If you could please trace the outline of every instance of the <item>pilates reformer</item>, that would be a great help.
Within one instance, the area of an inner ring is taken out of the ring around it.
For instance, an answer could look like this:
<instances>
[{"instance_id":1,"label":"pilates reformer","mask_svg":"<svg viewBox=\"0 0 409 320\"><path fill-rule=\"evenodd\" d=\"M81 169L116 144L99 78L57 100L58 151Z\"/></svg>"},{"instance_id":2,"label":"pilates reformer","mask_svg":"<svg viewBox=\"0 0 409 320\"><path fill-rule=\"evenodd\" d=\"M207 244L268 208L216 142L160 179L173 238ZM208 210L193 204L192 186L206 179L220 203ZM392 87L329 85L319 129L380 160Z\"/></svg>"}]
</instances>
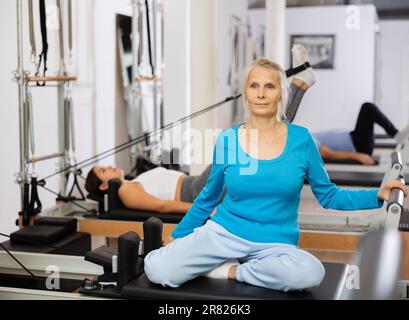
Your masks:
<instances>
[{"instance_id":1,"label":"pilates reformer","mask_svg":"<svg viewBox=\"0 0 409 320\"><path fill-rule=\"evenodd\" d=\"M326 167L329 172L339 172L343 171L352 172L371 172L380 174L385 172L386 167L390 164L389 160L391 152L389 152L387 156L374 155L373 158L375 161L375 165L371 166L366 166L361 164L357 161L353 160L341 160L335 161L323 159ZM407 166L407 162L409 159L409 145L408 141L409 139L409 135L408 135L400 141L392 151L400 152L405 163L405 167Z\"/></svg>"},{"instance_id":2,"label":"pilates reformer","mask_svg":"<svg viewBox=\"0 0 409 320\"><path fill-rule=\"evenodd\" d=\"M409 156L408 152L409 148L409 143L405 143L400 149L402 150L392 152L389 160L387 161L388 165L384 167L385 172L372 171L370 167L368 167L369 171L364 172L359 169L366 166L349 166L354 170L349 171L339 170L339 167L333 170L328 168L327 171L330 180L337 185L342 186L346 186L350 188L368 188L381 187L387 182L394 167L398 167L401 171L407 185L408 184L409 178L407 166ZM314 197L310 188L308 187L302 190L303 199L311 199Z\"/></svg>"},{"instance_id":3,"label":"pilates reformer","mask_svg":"<svg viewBox=\"0 0 409 320\"><path fill-rule=\"evenodd\" d=\"M104 210L106 211L110 211L108 215L101 215L101 219L108 219L116 221L130 220L137 221L139 216L142 217L151 216L155 213L145 213L131 210L127 210L122 207L120 210ZM331 217L330 215L326 215L330 221L329 223L325 224L320 221L322 226L318 230L322 230L331 226L334 228L334 220L338 223L335 226L338 230L342 226L342 222L346 220L348 223L355 221L353 219L349 219L344 216ZM314 214L300 212L301 221L305 221L304 224L311 228L311 224L309 220L302 217L310 217ZM81 229L81 225L88 225L82 230L92 232L92 228L90 226L91 222L89 221L80 220L80 231ZM175 215L171 215L172 220L167 223L174 223L179 221L180 216ZM365 229L368 225L364 225L364 230L363 230L360 225L351 227L360 228L359 231L363 231L367 231ZM111 201L110 204L111 209L116 207L111 203L116 203ZM61 213L58 208L55 212ZM117 233L111 236L118 236L119 234ZM317 221L316 217L314 215L313 218ZM72 210L69 210L69 214L71 214ZM176 219L175 216L179 218Z\"/></svg>"},{"instance_id":4,"label":"pilates reformer","mask_svg":"<svg viewBox=\"0 0 409 320\"><path fill-rule=\"evenodd\" d=\"M47 81L57 81L57 82L61 81L63 82L75 80L75 77L69 77L65 76L57 77L42 77L36 76L38 77L32 77L28 76L27 79L32 82L43 82L43 84ZM68 200L68 206L73 206L72 203L74 202L69 202ZM62 168L66 168L66 166L62 166ZM37 157L37 159L41 158L42 157ZM90 207L93 207L91 204ZM74 165L73 167L75 167ZM73 211L72 209L71 211Z\"/></svg>"},{"instance_id":5,"label":"pilates reformer","mask_svg":"<svg viewBox=\"0 0 409 320\"><path fill-rule=\"evenodd\" d=\"M365 166L354 160L331 160L323 159L327 172L331 181L340 186L379 187L384 180L384 174L393 163L390 161L392 153L397 152L400 154L403 164L403 173L406 174L408 170L409 156L409 137L408 128L406 128L402 131L405 132L405 136L400 137L399 142L396 146L395 150L390 153L388 157L383 157L375 156L376 165L372 166Z\"/></svg>"},{"instance_id":6,"label":"pilates reformer","mask_svg":"<svg viewBox=\"0 0 409 320\"><path fill-rule=\"evenodd\" d=\"M64 287L63 292L52 291L10 287L0 287L0 298L7 299L24 296L32 298L57 299L86 299L90 298L117 299L171 299L252 300L277 299L282 300L297 299L391 299L402 297L397 289L402 251L402 241L396 227L402 214L406 214L403 205L403 191L396 189L391 192L387 210L388 222L384 230L369 233L362 238L358 249L349 264L333 263L324 263L326 275L322 283L309 291L295 292L282 292L253 286L229 280L219 280L199 277L190 281L175 289L167 288L151 283L143 272L143 259L146 254L162 246L163 225L159 218L151 217L143 223L143 242L137 232L129 232L120 236L118 240L118 249L103 246L87 253L84 258L69 256L32 255L28 253L14 253L30 268L32 264L31 259L36 259L35 275L31 279L34 284L44 283L47 265L53 257L53 263L63 267L60 277ZM23 278L21 266L1 252L5 259L0 259L0 276L7 269L9 283L15 283ZM359 270L359 287L349 287L354 270ZM79 293L71 293L75 286L80 287ZM384 261L389 261L387 270Z\"/></svg>"},{"instance_id":7,"label":"pilates reformer","mask_svg":"<svg viewBox=\"0 0 409 320\"><path fill-rule=\"evenodd\" d=\"M331 212L327 210L324 211L318 206L310 186L305 186L302 191L302 200L300 206L300 211L304 213L299 215L301 221L311 229L319 228L317 230L333 229L342 230L363 231L378 228L378 224L382 224L382 216L376 210L372 210L370 214L349 213L341 215L337 214L331 217L327 214ZM409 178L406 166L406 161L402 161L401 153L396 151L392 153L384 174L376 172L346 171L332 171L328 170L328 175L331 181L337 185L349 187L349 189L360 188L377 188L383 186L391 178L395 178L397 170L401 173L407 185ZM338 219L346 224L342 228L342 223L335 223L330 221L337 221ZM406 228L402 227L402 230L409 230ZM308 214L305 210L312 212Z\"/></svg>"},{"instance_id":8,"label":"pilates reformer","mask_svg":"<svg viewBox=\"0 0 409 320\"><path fill-rule=\"evenodd\" d=\"M21 198L20 226L26 226L30 224L30 217L41 211L41 204L36 193L37 177L35 170L35 163L56 158L60 161L59 166L64 168L75 163L75 151L73 103L71 92L71 82L76 80L76 77L71 75L68 68L71 63L73 45L72 36L72 5L71 0L66 1L64 7L61 1L57 1L59 28L59 70L57 76L47 76L48 44L46 21L46 9L45 0L39 0L39 6L42 46L42 50L38 58L34 30L33 0L28 1L30 46L31 46L31 60L36 70L34 76L24 69L23 56L23 1L17 0L18 48L18 66L14 74L14 80L18 83L19 101L20 145L20 171L17 175L16 183L20 184ZM57 87L58 93L57 104L58 112L59 130L58 135L59 151L49 155L37 156L36 153L34 132L32 95L31 91L39 87ZM74 186L78 188L77 177L78 173L73 170L61 174L59 198L63 199L67 194L67 183L70 176L74 174L74 185L67 197L72 195ZM63 20L63 13L66 9L68 13L68 43L69 49L68 53L69 59L68 64L66 64L64 41L65 30ZM44 71L40 74L41 65ZM28 202L31 193L31 203ZM31 186L35 187L30 191ZM29 169L31 165L31 173Z\"/></svg>"},{"instance_id":9,"label":"pilates reformer","mask_svg":"<svg viewBox=\"0 0 409 320\"><path fill-rule=\"evenodd\" d=\"M23 1L17 0L17 8L18 66L14 74L14 81L18 83L19 103L20 143L20 171L17 175L16 183L20 184L21 198L21 209L17 223L22 230L12 234L11 239L3 244L3 250L29 250L28 245L22 245L20 240L32 237L33 241L46 242L54 247L46 249L34 246L32 250L54 252L76 244L82 253L90 247L90 235L77 232L76 222L69 224L66 219L56 220L49 224L51 220L40 219L33 224L34 217L42 212L42 204L38 195L38 187L45 187L45 182L39 180L35 171L35 164L39 162L54 159L59 159L59 165L63 168L71 165L71 168L60 175L60 192L56 193L57 201L75 200L74 191L78 191L82 197L77 200L86 200L78 183L78 176L82 173L72 167L76 162L75 157L76 146L75 142L73 104L71 82L77 79L70 71L73 48L72 29L72 0L57 1L58 17L59 62L57 75L47 76L48 48L48 39L46 22L46 5L45 0L39 0L39 7L42 50L38 56L35 36L33 0L28 0L29 33L31 62L35 69L34 75L25 70L23 55ZM54 88L57 87L57 103L59 128L58 137L58 152L40 156L36 155L32 90L39 88ZM73 175L73 185L67 194L68 180ZM68 53L64 50L64 37L68 37ZM65 31L64 15L67 11L67 31ZM68 55L68 63L65 62ZM43 69L40 75L41 66Z\"/></svg>"},{"instance_id":10,"label":"pilates reformer","mask_svg":"<svg viewBox=\"0 0 409 320\"><path fill-rule=\"evenodd\" d=\"M315 210L307 211L300 210L299 215L299 222L301 234L300 246L318 255L324 255L324 259L331 260L333 253L341 252L348 258L356 248L356 245L361 237L368 231L382 229L387 223L387 217L383 214L384 210L380 209L364 214L350 213L342 214L338 213L330 214L327 209L324 213L320 213ZM99 215L99 219L104 220L103 223L111 224L120 221L143 221L149 217L157 217L162 219L166 223L164 229L164 238L172 232L175 223L179 222L183 215L171 214L165 215L158 213L126 209L121 202L118 196L117 191L120 185L120 180L113 180L109 182L109 190L105 200L99 198L99 206L105 206L105 213ZM383 179L386 181L399 177L402 168L402 164L398 153L394 153L391 161L393 165ZM398 225L400 231L409 230L404 226L406 217L402 217L402 222ZM135 226L132 230L137 232L141 232L141 227ZM84 231L93 232L91 227L88 225ZM119 236L118 229L111 236ZM327 242L323 245L323 241Z\"/></svg>"},{"instance_id":11,"label":"pilates reformer","mask_svg":"<svg viewBox=\"0 0 409 320\"><path fill-rule=\"evenodd\" d=\"M214 299L214 296L211 296L209 292L207 297L206 295L207 298L213 297ZM150 296L151 298L156 297L155 294L150 293L153 295ZM226 292L225 295L225 296L218 297L220 298L224 297L225 299L227 294ZM184 297L183 293L182 295L178 296L180 297ZM139 278L137 279L142 281L143 278L139 279ZM194 296L197 298L200 298L196 296ZM247 295L246 298L249 298ZM296 298L300 298L299 296ZM312 298L311 296L308 298ZM321 296L317 296L315 297L319 297ZM139 290L138 288L137 292ZM251 292L253 290L252 288ZM134 294L133 297L135 297ZM162 297L164 296L159 296ZM237 298L236 296L235 299ZM260 298L262 297L257 297ZM207 278L206 280L208 280ZM209 281L211 281L210 279ZM241 289L243 289L242 287ZM118 297L117 295L116 297ZM149 286L149 283L148 284Z\"/></svg>"},{"instance_id":12,"label":"pilates reformer","mask_svg":"<svg viewBox=\"0 0 409 320\"><path fill-rule=\"evenodd\" d=\"M409 156L407 143L409 138L409 125L405 126L394 139L390 138L386 135L375 134L374 149L374 154L372 155L375 165L369 166L364 165L356 160L336 160L323 158L326 168L331 171L376 172L384 172L385 168L388 164L388 160L391 152L398 151L403 154L403 159L408 159L407 156Z\"/></svg>"},{"instance_id":13,"label":"pilates reformer","mask_svg":"<svg viewBox=\"0 0 409 320\"><path fill-rule=\"evenodd\" d=\"M337 264L325 264L326 276L321 285L306 292L289 292L285 293L253 286L228 280L219 280L200 277L190 281L175 289L167 288L151 283L143 272L143 257L151 251L160 247L162 228L161 221L155 218L151 218L144 223L144 237L143 246L140 246L140 238L138 234L130 232L119 237L118 247L117 251L107 247L101 247L87 254L83 259L104 267L104 274L100 278L87 280L80 292L86 294L110 298L167 299L236 299L355 299L385 299L396 298L396 283L399 276L399 269L401 250L400 238L392 222L385 230L367 234L360 242L360 247L349 265ZM361 268L367 273L364 278L365 283L360 283L363 291L350 289L345 282L350 269L355 267ZM387 213L403 210L397 199L403 195L395 191L391 196L390 206ZM379 265L388 255L391 263L391 269L382 270ZM390 250L381 245L389 237L393 238ZM106 283L108 278L111 285L107 287L101 286L101 282ZM382 283L383 290L374 290ZM376 274L382 274L381 279L376 279Z\"/></svg>"}]
</instances>

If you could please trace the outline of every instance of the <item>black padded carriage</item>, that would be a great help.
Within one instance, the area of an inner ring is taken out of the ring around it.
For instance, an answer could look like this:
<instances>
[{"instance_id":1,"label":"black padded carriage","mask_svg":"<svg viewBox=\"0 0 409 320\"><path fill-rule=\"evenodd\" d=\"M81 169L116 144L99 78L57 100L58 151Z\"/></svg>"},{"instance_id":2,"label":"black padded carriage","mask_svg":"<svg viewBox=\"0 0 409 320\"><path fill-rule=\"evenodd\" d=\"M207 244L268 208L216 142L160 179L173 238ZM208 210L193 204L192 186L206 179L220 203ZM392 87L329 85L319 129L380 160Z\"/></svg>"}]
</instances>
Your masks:
<instances>
[{"instance_id":1,"label":"black padded carriage","mask_svg":"<svg viewBox=\"0 0 409 320\"><path fill-rule=\"evenodd\" d=\"M323 158L324 163L327 164L333 164L352 165L360 165L364 166L362 163L357 160L335 160ZM379 165L380 160L380 156L376 156L376 155L372 157L375 163L375 165Z\"/></svg>"},{"instance_id":2,"label":"black padded carriage","mask_svg":"<svg viewBox=\"0 0 409 320\"><path fill-rule=\"evenodd\" d=\"M381 184L384 177L384 173L372 172L358 172L336 171L327 171L329 177L331 181L337 185L344 186L372 187L380 187ZM409 174L404 174L405 183L408 184L409 182ZM308 180L306 178L304 183L308 184Z\"/></svg>"},{"instance_id":3,"label":"black padded carriage","mask_svg":"<svg viewBox=\"0 0 409 320\"><path fill-rule=\"evenodd\" d=\"M201 276L187 282L176 288L165 287L150 282L143 270L143 256L139 256L140 237L135 232L129 232L119 237L118 242L118 250L102 247L87 254L85 260L104 266L104 272L111 272L110 266L113 260L114 255L117 256L118 272L110 274L117 280L117 286L103 287L99 279L104 277L106 273L95 279L91 286L85 286L79 290L84 294L108 298L155 299L167 300L171 299L180 300L253 300L277 299L281 300L296 299L360 299L364 298L377 299L389 299L395 294L394 287L398 278L401 252L401 237L396 230L387 229L379 232L369 232L360 240L357 252L353 257L352 264L360 269L362 274L360 290L351 291L346 284L346 276L349 271L348 265L335 263L323 263L325 270L325 276L320 285L309 290L284 292L251 285L230 280L206 278ZM156 238L161 240L162 230L162 222L158 219L152 218L144 224L145 239L150 238L144 248L144 255L161 246L161 241L151 241ZM384 269L384 263L385 259L390 262L390 268ZM385 285L381 290L377 290L379 280ZM384 244L388 243L389 247Z\"/></svg>"},{"instance_id":4,"label":"black padded carriage","mask_svg":"<svg viewBox=\"0 0 409 320\"><path fill-rule=\"evenodd\" d=\"M91 290L81 289L80 293L102 297L111 298L134 299L180 300L282 300L302 299L313 300L329 300L334 299L336 292L345 270L346 265L333 263L323 263L326 271L324 280L319 286L307 291L297 291L283 292L250 285L234 281L228 280L213 279L204 277L199 277L184 284L177 288L171 288L151 283L143 272L137 279L131 281L120 290L116 288L110 288L103 290Z\"/></svg>"},{"instance_id":5,"label":"black padded carriage","mask_svg":"<svg viewBox=\"0 0 409 320\"><path fill-rule=\"evenodd\" d=\"M326 263L324 265L326 272L324 280L319 286L307 291L299 291L283 292L250 285L229 280L224 280L201 277L194 279L177 288L165 288L159 285L154 284L149 281L145 274L143 274L122 288L122 296L128 298L167 299L175 299L179 300L192 299L231 300L254 300L277 299L281 300L294 299L302 299L327 300L334 299L339 283L345 270L345 264L332 264Z\"/></svg>"},{"instance_id":6,"label":"black padded carriage","mask_svg":"<svg viewBox=\"0 0 409 320\"><path fill-rule=\"evenodd\" d=\"M15 232L10 235L10 240L2 243L7 250L14 251L19 251L39 253L61 254L82 256L91 249L91 236L87 233L77 232L77 220L72 218L60 218L44 217L42 218L36 219L33 226L29 226Z\"/></svg>"}]
</instances>

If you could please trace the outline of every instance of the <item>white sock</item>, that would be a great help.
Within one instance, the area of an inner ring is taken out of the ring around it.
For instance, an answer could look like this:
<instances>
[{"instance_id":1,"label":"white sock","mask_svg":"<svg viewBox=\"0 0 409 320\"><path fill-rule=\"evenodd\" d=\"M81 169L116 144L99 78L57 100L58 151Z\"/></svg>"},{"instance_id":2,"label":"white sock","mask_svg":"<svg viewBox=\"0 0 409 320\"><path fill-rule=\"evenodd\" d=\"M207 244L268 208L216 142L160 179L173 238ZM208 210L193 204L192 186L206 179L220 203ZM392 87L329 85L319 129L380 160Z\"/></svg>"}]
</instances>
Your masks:
<instances>
[{"instance_id":1,"label":"white sock","mask_svg":"<svg viewBox=\"0 0 409 320\"><path fill-rule=\"evenodd\" d=\"M212 270L202 275L209 278L222 279L228 279L228 274L230 267L234 266L235 265L239 265L239 264L238 260L234 259L233 260L229 260L223 263Z\"/></svg>"},{"instance_id":2,"label":"white sock","mask_svg":"<svg viewBox=\"0 0 409 320\"><path fill-rule=\"evenodd\" d=\"M309 62L309 56L307 51L305 47L299 44L295 44L292 49L293 64L293 68L299 67L299 66L305 64L303 63ZM309 87L313 86L316 82L314 72L312 68L311 67L293 76L296 78L302 81Z\"/></svg>"}]
</instances>

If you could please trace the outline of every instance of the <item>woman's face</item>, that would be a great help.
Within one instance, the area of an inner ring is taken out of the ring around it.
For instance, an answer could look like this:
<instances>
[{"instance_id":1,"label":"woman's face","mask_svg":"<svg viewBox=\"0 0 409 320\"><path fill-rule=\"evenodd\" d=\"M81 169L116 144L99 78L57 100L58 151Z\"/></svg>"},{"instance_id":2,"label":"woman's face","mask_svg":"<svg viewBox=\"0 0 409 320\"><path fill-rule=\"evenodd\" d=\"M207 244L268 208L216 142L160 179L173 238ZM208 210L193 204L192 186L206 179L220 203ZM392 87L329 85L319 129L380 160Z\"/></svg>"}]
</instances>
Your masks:
<instances>
[{"instance_id":1,"label":"woman's face","mask_svg":"<svg viewBox=\"0 0 409 320\"><path fill-rule=\"evenodd\" d=\"M250 113L255 116L262 117L275 117L277 113L279 103L281 99L281 89L279 73L277 71L260 67L255 67L249 74L246 86L246 96Z\"/></svg>"},{"instance_id":2,"label":"woman's face","mask_svg":"<svg viewBox=\"0 0 409 320\"><path fill-rule=\"evenodd\" d=\"M112 179L122 179L124 175L123 170L122 170L118 168L114 168L111 166L103 167L105 166L95 166L93 170L96 175L102 182L103 183L105 183Z\"/></svg>"}]
</instances>

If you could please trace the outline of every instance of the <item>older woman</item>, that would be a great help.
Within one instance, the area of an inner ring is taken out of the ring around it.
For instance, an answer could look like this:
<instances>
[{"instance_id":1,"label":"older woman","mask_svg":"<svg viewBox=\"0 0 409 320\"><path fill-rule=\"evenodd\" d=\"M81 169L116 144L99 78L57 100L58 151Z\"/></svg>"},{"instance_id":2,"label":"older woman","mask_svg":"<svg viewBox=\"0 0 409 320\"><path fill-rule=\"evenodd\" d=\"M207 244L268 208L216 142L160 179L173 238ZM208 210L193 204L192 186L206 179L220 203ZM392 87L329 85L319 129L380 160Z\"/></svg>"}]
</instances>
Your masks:
<instances>
[{"instance_id":1,"label":"older woman","mask_svg":"<svg viewBox=\"0 0 409 320\"><path fill-rule=\"evenodd\" d=\"M284 291L305 289L319 285L323 279L325 271L323 265L314 256L298 247L299 233L297 218L304 178L307 177L315 196L323 207L344 210L361 210L379 208L388 197L391 188L397 187L407 192L405 185L397 181L390 181L383 189L357 190L346 190L338 188L330 182L318 150L308 130L300 126L287 123L284 118L288 98L285 74L280 66L264 58L251 65L246 75L244 93L248 115L247 121L226 130L219 135L215 145L211 172L205 186L173 233L167 245L148 254L145 259L145 272L150 281L166 286L177 287L189 280L204 274L218 278L230 279L258 286ZM217 205L225 185L227 190L226 195L221 203ZM215 213L210 220L206 221L215 208Z\"/></svg>"}]
</instances>

